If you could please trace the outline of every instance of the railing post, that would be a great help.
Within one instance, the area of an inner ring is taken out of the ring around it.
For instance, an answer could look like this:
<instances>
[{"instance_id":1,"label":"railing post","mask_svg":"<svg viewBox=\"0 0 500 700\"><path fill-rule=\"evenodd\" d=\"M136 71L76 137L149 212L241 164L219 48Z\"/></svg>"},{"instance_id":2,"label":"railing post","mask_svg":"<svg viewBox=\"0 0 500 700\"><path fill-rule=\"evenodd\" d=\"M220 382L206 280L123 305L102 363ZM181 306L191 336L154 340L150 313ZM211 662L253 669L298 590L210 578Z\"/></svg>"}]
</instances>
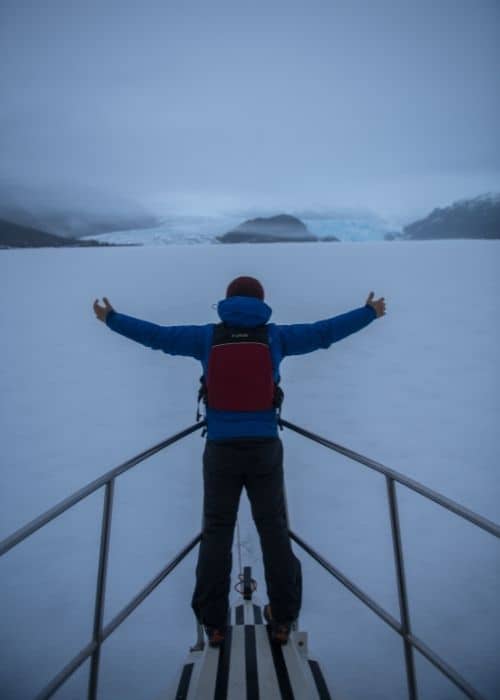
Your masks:
<instances>
[{"instance_id":1,"label":"railing post","mask_svg":"<svg viewBox=\"0 0 500 700\"><path fill-rule=\"evenodd\" d=\"M405 659L408 688L408 692L410 700L418 700L418 695L413 650L412 645L408 639L407 635L411 634L408 602L404 566L401 536L396 493L394 480L386 475L393 545L397 579L398 593Z\"/></svg>"},{"instance_id":2,"label":"railing post","mask_svg":"<svg viewBox=\"0 0 500 700\"><path fill-rule=\"evenodd\" d=\"M96 593L93 632L93 641L97 643L97 647L92 655L89 677L88 692L88 700L96 700L97 694L101 643L104 609L107 570L110 536L114 486L114 479L106 483L103 510L99 559Z\"/></svg>"}]
</instances>

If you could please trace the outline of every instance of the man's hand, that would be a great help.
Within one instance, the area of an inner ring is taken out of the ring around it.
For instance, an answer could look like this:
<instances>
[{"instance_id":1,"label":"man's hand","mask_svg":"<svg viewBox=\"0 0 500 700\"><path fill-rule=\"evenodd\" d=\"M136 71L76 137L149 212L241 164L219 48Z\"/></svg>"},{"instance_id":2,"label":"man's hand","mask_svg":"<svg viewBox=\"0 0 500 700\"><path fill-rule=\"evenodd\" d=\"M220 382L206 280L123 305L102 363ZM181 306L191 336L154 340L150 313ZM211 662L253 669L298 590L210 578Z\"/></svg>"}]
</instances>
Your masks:
<instances>
[{"instance_id":1,"label":"man's hand","mask_svg":"<svg viewBox=\"0 0 500 700\"><path fill-rule=\"evenodd\" d=\"M103 297L104 306L100 306L97 298L93 304L93 308L97 318L102 321L105 322L109 312L114 310L109 301L106 297Z\"/></svg>"},{"instance_id":2,"label":"man's hand","mask_svg":"<svg viewBox=\"0 0 500 700\"><path fill-rule=\"evenodd\" d=\"M385 315L386 311L386 306L385 302L384 297L379 298L378 300L374 300L374 292L370 292L365 304L371 306L375 310L377 318L381 317L381 316Z\"/></svg>"}]
</instances>

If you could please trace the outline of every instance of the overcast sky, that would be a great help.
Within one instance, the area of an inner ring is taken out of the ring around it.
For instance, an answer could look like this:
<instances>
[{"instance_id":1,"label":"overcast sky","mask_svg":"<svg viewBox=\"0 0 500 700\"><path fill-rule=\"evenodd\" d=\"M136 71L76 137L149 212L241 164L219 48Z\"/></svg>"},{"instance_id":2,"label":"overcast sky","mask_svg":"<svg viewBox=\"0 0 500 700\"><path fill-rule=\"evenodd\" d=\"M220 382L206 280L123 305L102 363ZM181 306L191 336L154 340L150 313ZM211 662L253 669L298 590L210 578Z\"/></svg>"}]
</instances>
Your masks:
<instances>
[{"instance_id":1,"label":"overcast sky","mask_svg":"<svg viewBox=\"0 0 500 700\"><path fill-rule=\"evenodd\" d=\"M432 208L457 198L500 189L500 2L496 0L324 0L245 2L235 0L47 1L0 0L0 178L29 183L90 185L133 196L160 209L180 206L186 211L256 207L367 206L383 214L402 215Z\"/></svg>"}]
</instances>

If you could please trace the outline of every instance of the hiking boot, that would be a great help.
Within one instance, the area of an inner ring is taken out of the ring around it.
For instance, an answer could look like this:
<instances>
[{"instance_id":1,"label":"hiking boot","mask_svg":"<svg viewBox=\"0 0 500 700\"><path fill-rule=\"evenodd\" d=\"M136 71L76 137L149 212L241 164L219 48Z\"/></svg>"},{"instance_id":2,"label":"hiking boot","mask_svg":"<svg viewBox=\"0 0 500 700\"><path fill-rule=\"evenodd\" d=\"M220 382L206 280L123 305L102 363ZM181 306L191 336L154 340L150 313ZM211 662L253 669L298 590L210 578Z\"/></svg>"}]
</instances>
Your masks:
<instances>
[{"instance_id":1,"label":"hiking boot","mask_svg":"<svg viewBox=\"0 0 500 700\"><path fill-rule=\"evenodd\" d=\"M205 629L208 639L209 646L215 648L221 646L225 639L225 635L226 633L224 628L210 627L206 625Z\"/></svg>"},{"instance_id":2,"label":"hiking boot","mask_svg":"<svg viewBox=\"0 0 500 700\"><path fill-rule=\"evenodd\" d=\"M287 644L291 628L291 624L287 622L285 623L274 620L272 616L271 606L268 604L263 607L263 613L264 619L270 624L271 641L277 644L283 645Z\"/></svg>"}]
</instances>

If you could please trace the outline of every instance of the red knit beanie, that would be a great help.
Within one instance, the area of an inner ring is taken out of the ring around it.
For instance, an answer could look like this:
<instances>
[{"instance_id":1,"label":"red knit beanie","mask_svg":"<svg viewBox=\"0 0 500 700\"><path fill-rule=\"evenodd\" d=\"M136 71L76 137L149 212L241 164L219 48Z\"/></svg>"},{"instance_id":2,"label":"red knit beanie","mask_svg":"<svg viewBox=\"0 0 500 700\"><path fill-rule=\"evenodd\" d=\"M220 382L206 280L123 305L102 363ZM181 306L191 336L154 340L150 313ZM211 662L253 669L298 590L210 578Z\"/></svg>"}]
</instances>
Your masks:
<instances>
[{"instance_id":1,"label":"red knit beanie","mask_svg":"<svg viewBox=\"0 0 500 700\"><path fill-rule=\"evenodd\" d=\"M245 276L240 276L232 281L227 287L226 298L234 296L244 296L255 297L261 300L264 300L264 290L260 282L256 278Z\"/></svg>"}]
</instances>

